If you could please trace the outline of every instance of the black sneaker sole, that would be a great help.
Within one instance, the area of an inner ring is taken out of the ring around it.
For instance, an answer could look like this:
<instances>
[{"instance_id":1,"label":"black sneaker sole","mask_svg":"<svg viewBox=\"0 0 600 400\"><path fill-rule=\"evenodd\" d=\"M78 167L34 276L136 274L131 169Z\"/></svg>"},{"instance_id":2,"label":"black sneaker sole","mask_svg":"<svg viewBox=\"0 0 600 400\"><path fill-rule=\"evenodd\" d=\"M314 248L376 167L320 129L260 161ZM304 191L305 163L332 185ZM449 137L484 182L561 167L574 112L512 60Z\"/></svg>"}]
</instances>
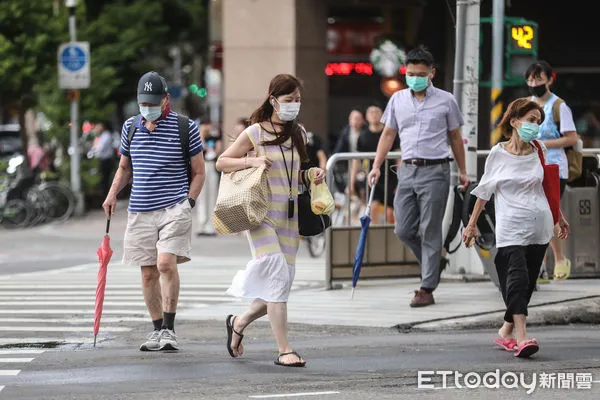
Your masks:
<instances>
[{"instance_id":1,"label":"black sneaker sole","mask_svg":"<svg viewBox=\"0 0 600 400\"><path fill-rule=\"evenodd\" d=\"M146 346L142 345L141 347L140 345L140 351L150 351L148 352L154 351L158 351L162 349L158 348L153 349L149 348Z\"/></svg>"},{"instance_id":2,"label":"black sneaker sole","mask_svg":"<svg viewBox=\"0 0 600 400\"><path fill-rule=\"evenodd\" d=\"M431 302L433 303L421 304L409 304L411 308L420 308L430 306L435 304L435 302Z\"/></svg>"}]
</instances>

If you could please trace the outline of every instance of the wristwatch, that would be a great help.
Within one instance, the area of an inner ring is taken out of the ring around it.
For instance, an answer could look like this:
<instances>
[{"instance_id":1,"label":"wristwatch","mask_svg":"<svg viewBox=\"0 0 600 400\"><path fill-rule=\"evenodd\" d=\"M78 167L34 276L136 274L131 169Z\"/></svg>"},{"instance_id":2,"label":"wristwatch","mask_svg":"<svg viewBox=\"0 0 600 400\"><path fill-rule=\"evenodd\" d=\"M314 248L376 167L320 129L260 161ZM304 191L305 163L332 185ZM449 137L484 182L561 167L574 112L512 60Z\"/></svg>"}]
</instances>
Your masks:
<instances>
[{"instance_id":1,"label":"wristwatch","mask_svg":"<svg viewBox=\"0 0 600 400\"><path fill-rule=\"evenodd\" d=\"M192 209L193 207L194 209L196 202L193 198L189 197L191 198L188 198L189 203Z\"/></svg>"}]
</instances>

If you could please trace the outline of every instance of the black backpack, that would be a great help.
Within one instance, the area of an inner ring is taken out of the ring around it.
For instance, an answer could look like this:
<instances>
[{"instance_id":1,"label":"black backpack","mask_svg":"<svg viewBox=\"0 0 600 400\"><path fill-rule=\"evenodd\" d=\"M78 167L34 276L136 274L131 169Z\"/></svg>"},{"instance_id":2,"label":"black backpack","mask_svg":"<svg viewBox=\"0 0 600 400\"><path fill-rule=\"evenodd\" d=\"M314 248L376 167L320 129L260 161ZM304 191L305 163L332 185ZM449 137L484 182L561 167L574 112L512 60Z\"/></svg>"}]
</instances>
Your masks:
<instances>
[{"instance_id":1,"label":"black backpack","mask_svg":"<svg viewBox=\"0 0 600 400\"><path fill-rule=\"evenodd\" d=\"M189 154L189 136L190 132L189 125L189 117L179 114L177 115L178 131L179 135L182 149L183 156L186 163L186 171L188 179L188 185L191 181L191 160ZM128 133L128 142L130 146L136 130L135 122L141 115L134 116L134 118L129 128Z\"/></svg>"},{"instance_id":2,"label":"black backpack","mask_svg":"<svg viewBox=\"0 0 600 400\"><path fill-rule=\"evenodd\" d=\"M454 249L450 249L450 244L461 230L461 221L463 226L467 225L471 216L477 198L471 195L471 191L477 186L477 182L472 182L463 193L457 186L453 189L455 194L454 199L452 220L446 237L444 243L444 247L448 254L454 254L462 244L461 240ZM477 225L480 235L477 240L477 245L482 248L488 250L495 246L495 210L494 199L493 195L487 203L478 220Z\"/></svg>"}]
</instances>

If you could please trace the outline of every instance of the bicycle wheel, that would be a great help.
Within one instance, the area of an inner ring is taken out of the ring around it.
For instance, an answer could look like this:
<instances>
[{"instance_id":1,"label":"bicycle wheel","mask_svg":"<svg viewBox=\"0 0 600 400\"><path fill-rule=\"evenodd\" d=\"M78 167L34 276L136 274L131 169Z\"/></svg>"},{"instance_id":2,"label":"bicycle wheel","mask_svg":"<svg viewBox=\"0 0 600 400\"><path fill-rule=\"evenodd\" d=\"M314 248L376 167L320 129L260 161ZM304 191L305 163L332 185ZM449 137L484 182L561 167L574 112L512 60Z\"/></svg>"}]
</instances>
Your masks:
<instances>
[{"instance_id":1,"label":"bicycle wheel","mask_svg":"<svg viewBox=\"0 0 600 400\"><path fill-rule=\"evenodd\" d=\"M2 215L1 219L3 224L10 228L20 228L25 227L28 225L31 214L31 210L27 203L20 199L13 199L8 201L2 211Z\"/></svg>"},{"instance_id":2,"label":"bicycle wheel","mask_svg":"<svg viewBox=\"0 0 600 400\"><path fill-rule=\"evenodd\" d=\"M326 241L325 234L322 234L314 236L308 238L308 246L309 254L314 258L320 257L324 253L326 246Z\"/></svg>"},{"instance_id":3,"label":"bicycle wheel","mask_svg":"<svg viewBox=\"0 0 600 400\"><path fill-rule=\"evenodd\" d=\"M47 222L56 221L61 222L66 220L71 217L74 212L76 200L74 195L68 187L60 183L52 182L48 182L40 185L39 190L43 193L47 200L48 207Z\"/></svg>"},{"instance_id":4,"label":"bicycle wheel","mask_svg":"<svg viewBox=\"0 0 600 400\"><path fill-rule=\"evenodd\" d=\"M48 203L47 196L39 190L39 186L34 186L27 192L26 200L28 204L31 209L31 217L28 225L35 226L41 224L48 220L48 210L49 206Z\"/></svg>"}]
</instances>

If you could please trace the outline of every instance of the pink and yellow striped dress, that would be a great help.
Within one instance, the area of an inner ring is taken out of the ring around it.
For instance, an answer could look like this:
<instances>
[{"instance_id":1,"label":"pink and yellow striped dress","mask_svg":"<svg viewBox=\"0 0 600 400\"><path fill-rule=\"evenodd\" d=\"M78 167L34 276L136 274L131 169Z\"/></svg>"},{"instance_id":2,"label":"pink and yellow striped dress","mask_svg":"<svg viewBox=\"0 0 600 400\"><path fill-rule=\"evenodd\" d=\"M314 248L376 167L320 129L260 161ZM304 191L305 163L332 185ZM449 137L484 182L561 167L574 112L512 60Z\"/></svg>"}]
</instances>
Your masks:
<instances>
[{"instance_id":1,"label":"pink and yellow striped dress","mask_svg":"<svg viewBox=\"0 0 600 400\"><path fill-rule=\"evenodd\" d=\"M248 135L253 144L258 156L266 156L273 162L268 174L268 179L271 191L270 197L271 203L266 219L261 225L247 232L253 258L247 265L245 270L238 271L227 293L234 296L255 299L260 299L267 302L287 302L295 274L295 261L299 245L298 216L298 177L300 165L300 158L296 148L293 149L293 165L292 160L291 139L282 145L285 160L278 145L262 146L263 142L273 140L276 136L260 128L260 124L254 124L241 133ZM294 200L294 218L288 218L288 203L290 187L285 164L291 177L292 183L292 196Z\"/></svg>"}]
</instances>

